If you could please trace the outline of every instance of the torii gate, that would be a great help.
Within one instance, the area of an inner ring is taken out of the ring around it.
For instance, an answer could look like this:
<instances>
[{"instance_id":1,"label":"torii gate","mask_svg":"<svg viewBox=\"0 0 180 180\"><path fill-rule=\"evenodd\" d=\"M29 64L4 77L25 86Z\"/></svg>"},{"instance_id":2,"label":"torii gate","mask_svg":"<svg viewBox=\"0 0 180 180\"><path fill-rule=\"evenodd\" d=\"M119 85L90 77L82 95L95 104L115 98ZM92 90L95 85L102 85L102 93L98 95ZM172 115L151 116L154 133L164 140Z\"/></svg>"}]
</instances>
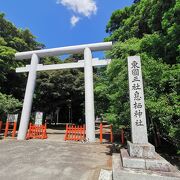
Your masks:
<instances>
[{"instance_id":1,"label":"torii gate","mask_svg":"<svg viewBox=\"0 0 180 180\"><path fill-rule=\"evenodd\" d=\"M19 52L14 55L17 60L31 59L31 64L25 67L20 68L16 68L16 73L25 72L29 72L26 88L23 106L20 123L19 131L17 139L19 140L23 140L25 139L28 128L33 99L33 95L35 87L36 77L37 71L55 70L59 69L80 68L84 68L85 92L85 112L86 132L86 136L89 142L95 142L95 123L94 102L93 79L93 66L104 66L110 63L110 60L107 59L105 60L92 59L92 51L101 51L110 50L112 47L112 42L105 42L101 43L98 43L81 45L64 47L48 49L39 50L23 52ZM65 54L77 54L80 53L84 53L84 60L76 63L55 64L51 65L45 65L39 64L39 58L44 57L57 56Z\"/></svg>"}]
</instances>

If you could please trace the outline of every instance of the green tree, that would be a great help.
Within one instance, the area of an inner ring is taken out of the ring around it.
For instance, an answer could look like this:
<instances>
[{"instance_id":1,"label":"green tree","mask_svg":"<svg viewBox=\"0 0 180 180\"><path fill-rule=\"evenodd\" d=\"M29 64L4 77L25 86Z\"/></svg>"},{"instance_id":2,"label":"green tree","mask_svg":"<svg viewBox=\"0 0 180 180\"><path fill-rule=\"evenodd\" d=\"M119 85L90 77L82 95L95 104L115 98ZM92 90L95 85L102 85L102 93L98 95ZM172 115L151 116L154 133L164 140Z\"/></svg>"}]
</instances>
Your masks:
<instances>
[{"instance_id":1,"label":"green tree","mask_svg":"<svg viewBox=\"0 0 180 180\"><path fill-rule=\"evenodd\" d=\"M61 108L66 107L66 110L70 105L72 108L74 113L73 114L73 120L77 121L78 119L79 118L83 116L84 108L84 77L83 70L79 69L70 69L66 70L61 70L42 72L38 74L36 92L35 91L34 109L38 109L47 112L51 112L55 111L57 107ZM68 57L64 62L63 62L59 60L54 63L66 63L75 62L80 59L82 59L81 55L76 55ZM66 116L68 117L68 113Z\"/></svg>"},{"instance_id":2,"label":"green tree","mask_svg":"<svg viewBox=\"0 0 180 180\"><path fill-rule=\"evenodd\" d=\"M26 65L29 62L19 61L15 60L14 54L18 51L25 51L29 50L40 49L44 47L45 46L40 43L38 43L35 39L35 35L34 37L28 29L23 30L16 28L16 26L12 24L12 23L5 19L5 15L2 13L0 13L0 72L1 70L0 77L0 91L1 95L0 102L0 113L6 113L14 111L21 107L22 104L20 103L22 100L24 95L26 79L26 75L24 74L18 74L14 71L17 67Z\"/></svg>"},{"instance_id":3,"label":"green tree","mask_svg":"<svg viewBox=\"0 0 180 180\"><path fill-rule=\"evenodd\" d=\"M122 126L130 127L130 112L128 83L127 66L127 56L140 55L142 63L145 98L146 110L149 134L152 134L152 129L155 123L159 128L162 136L168 138L171 142L177 146L179 146L180 130L180 125L179 121L180 117L180 113L179 109L180 103L180 96L179 92L180 86L180 76L179 55L180 49L179 34L180 30L179 21L180 0L173 0L167 1L161 0L157 1L141 0L129 7L113 12L109 22L108 22L106 30L110 35L104 41L114 41L113 49L106 55L113 59L107 70L100 70L96 83L95 92L99 103L98 112L104 112L107 119L114 124L117 130ZM101 99L104 102L100 102Z\"/></svg>"},{"instance_id":4,"label":"green tree","mask_svg":"<svg viewBox=\"0 0 180 180\"><path fill-rule=\"evenodd\" d=\"M7 95L0 93L0 116L3 117L4 113L14 113L22 106L21 102L9 95Z\"/></svg>"},{"instance_id":5,"label":"green tree","mask_svg":"<svg viewBox=\"0 0 180 180\"><path fill-rule=\"evenodd\" d=\"M27 77L27 73L22 73L18 74L15 72L15 68L24 66L31 61L17 61L14 56L16 52L27 51L41 49L45 47L44 45L36 41L36 37L27 29L23 30L18 28L6 19L4 14L0 14L0 68L1 72L0 77L0 91L4 97L9 97L16 98L18 102L23 100L26 85ZM74 70L67 70L44 72L38 72L37 84L34 96L33 110L41 110L47 112L55 111L57 107L73 105L74 115L76 119L83 114L84 103L84 83L83 70L72 69ZM65 61L61 61L58 57L51 57L41 58L41 64L54 64L72 62L76 62L79 60L83 59L82 54L69 56ZM7 113L7 111L1 107L1 110Z\"/></svg>"}]
</instances>

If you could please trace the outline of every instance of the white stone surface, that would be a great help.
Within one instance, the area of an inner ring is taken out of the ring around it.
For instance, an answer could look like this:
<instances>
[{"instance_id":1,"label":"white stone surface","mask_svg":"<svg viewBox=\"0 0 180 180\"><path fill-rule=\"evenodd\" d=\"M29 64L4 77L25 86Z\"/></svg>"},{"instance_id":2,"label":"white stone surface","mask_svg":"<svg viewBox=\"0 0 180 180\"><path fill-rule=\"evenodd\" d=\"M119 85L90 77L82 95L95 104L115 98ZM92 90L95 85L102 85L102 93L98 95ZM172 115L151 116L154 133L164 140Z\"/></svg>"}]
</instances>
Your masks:
<instances>
[{"instance_id":1,"label":"white stone surface","mask_svg":"<svg viewBox=\"0 0 180 180\"><path fill-rule=\"evenodd\" d=\"M93 51L99 51L110 50L112 47L112 42L104 42L100 43L86 44L82 45L70 46L65 47L55 48L39 50L23 52L20 52L15 54L15 58L18 60L26 59L30 59L33 54L37 54L39 58L40 57L44 57L49 56L47 57L53 56L57 56L65 54L74 54L83 53L85 48L90 48L92 52Z\"/></svg>"},{"instance_id":2,"label":"white stone surface","mask_svg":"<svg viewBox=\"0 0 180 180\"><path fill-rule=\"evenodd\" d=\"M75 63L68 63L58 64L48 65L38 64L37 69L37 71L41 71L56 70L64 69L79 68L83 68L84 66L84 60L80 60L82 61L79 61ZM108 65L111 61L111 59L98 60L98 58L94 58L92 62L92 65L95 66L104 66ZM16 72L19 73L25 72L29 72L30 68L30 65L26 65L26 67L24 67L16 68Z\"/></svg>"},{"instance_id":3,"label":"white stone surface","mask_svg":"<svg viewBox=\"0 0 180 180\"><path fill-rule=\"evenodd\" d=\"M172 165L166 160L157 154L155 155L157 155L156 159L146 159L145 164L146 162L146 169L151 170L157 171L161 171L166 172L173 171Z\"/></svg>"},{"instance_id":4,"label":"white stone surface","mask_svg":"<svg viewBox=\"0 0 180 180\"><path fill-rule=\"evenodd\" d=\"M123 149L121 149L121 154L123 167L132 168L145 169L145 159L139 158L130 158L129 154L128 154L127 150Z\"/></svg>"},{"instance_id":5,"label":"white stone surface","mask_svg":"<svg viewBox=\"0 0 180 180\"><path fill-rule=\"evenodd\" d=\"M155 147L151 144L150 143L144 144L138 144L132 143L128 141L128 143L127 141L129 155L132 157L148 158L155 158L156 154L155 151Z\"/></svg>"},{"instance_id":6,"label":"white stone surface","mask_svg":"<svg viewBox=\"0 0 180 180\"><path fill-rule=\"evenodd\" d=\"M35 86L37 70L37 66L39 62L39 57L35 54L33 54L31 60L31 66L28 77L26 88L24 100L22 112L21 117L19 130L17 139L20 140L24 140L26 137L26 135L29 123L30 116L32 105L33 97Z\"/></svg>"},{"instance_id":7,"label":"white stone surface","mask_svg":"<svg viewBox=\"0 0 180 180\"><path fill-rule=\"evenodd\" d=\"M129 155L126 149L121 149L121 155L122 163L124 168L141 169L148 170L164 172L177 172L177 169L173 166L166 160L158 154L156 152L154 158L143 158L133 157L129 156Z\"/></svg>"},{"instance_id":8,"label":"white stone surface","mask_svg":"<svg viewBox=\"0 0 180 180\"><path fill-rule=\"evenodd\" d=\"M112 180L112 171L108 170L101 169L100 174L98 180Z\"/></svg>"},{"instance_id":9,"label":"white stone surface","mask_svg":"<svg viewBox=\"0 0 180 180\"><path fill-rule=\"evenodd\" d=\"M141 158L137 159L138 158L135 159L131 158L133 159L126 158L121 159L123 160L123 167L130 168L141 169L145 169L145 160L143 159L139 159Z\"/></svg>"},{"instance_id":10,"label":"white stone surface","mask_svg":"<svg viewBox=\"0 0 180 180\"><path fill-rule=\"evenodd\" d=\"M170 172L150 171L152 170L137 169L125 168L122 167L122 162L119 153L113 153L112 157L113 179L114 180L179 180L180 178L180 174L178 170L176 168L176 171Z\"/></svg>"},{"instance_id":11,"label":"white stone surface","mask_svg":"<svg viewBox=\"0 0 180 180\"><path fill-rule=\"evenodd\" d=\"M92 58L92 54L90 49L88 48L87 47L84 51L85 66L84 70L85 88L85 112L86 130L86 139L90 142L95 142L95 120L94 103L94 97L93 80L93 75Z\"/></svg>"},{"instance_id":12,"label":"white stone surface","mask_svg":"<svg viewBox=\"0 0 180 180\"><path fill-rule=\"evenodd\" d=\"M130 99L131 119L131 133L132 143L143 144L147 144L148 142L147 132L146 117L145 112L144 97L143 84L142 79L141 64L140 57L138 56L132 56L128 57L128 67L129 87Z\"/></svg>"}]
</instances>

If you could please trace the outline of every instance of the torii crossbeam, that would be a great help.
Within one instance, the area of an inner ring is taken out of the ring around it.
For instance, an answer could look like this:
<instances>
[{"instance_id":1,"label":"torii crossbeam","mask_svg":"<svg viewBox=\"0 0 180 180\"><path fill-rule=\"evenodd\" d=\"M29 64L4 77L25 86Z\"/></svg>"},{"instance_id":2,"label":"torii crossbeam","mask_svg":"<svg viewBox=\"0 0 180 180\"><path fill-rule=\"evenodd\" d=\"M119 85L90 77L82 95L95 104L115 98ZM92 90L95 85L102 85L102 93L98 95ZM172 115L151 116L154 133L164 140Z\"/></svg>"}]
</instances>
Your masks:
<instances>
[{"instance_id":1,"label":"torii crossbeam","mask_svg":"<svg viewBox=\"0 0 180 180\"><path fill-rule=\"evenodd\" d=\"M84 68L85 92L85 111L86 133L86 138L91 142L95 142L95 123L94 102L93 79L93 66L104 66L109 64L111 60L110 59L100 60L98 58L92 59L92 51L99 51L110 50L112 47L112 42L106 42L102 43L88 44L82 45L65 47L49 49L37 50L36 51L20 52L15 54L16 59L20 60L27 59L31 58L31 64L25 67L15 68L17 73L25 72L29 72L26 88L23 106L20 123L19 131L17 140L25 140L29 122L32 105L33 95L35 87L36 77L37 71L56 70L62 69L77 68ZM79 53L84 53L84 60L81 60L76 63L68 63L48 65L39 64L39 58L48 56L48 57L52 56L56 56L66 54L76 54Z\"/></svg>"},{"instance_id":2,"label":"torii crossbeam","mask_svg":"<svg viewBox=\"0 0 180 180\"><path fill-rule=\"evenodd\" d=\"M44 71L53 70L66 69L79 68L83 68L84 66L85 61L83 60L79 60L78 62L74 63L66 63L58 64L48 65L38 64L36 71ZM108 65L111 61L111 59L106 59L101 60L97 58L93 58L92 61L92 66L104 66ZM16 72L18 73L29 72L30 70L30 65L26 65L26 67L24 67L16 68Z\"/></svg>"}]
</instances>

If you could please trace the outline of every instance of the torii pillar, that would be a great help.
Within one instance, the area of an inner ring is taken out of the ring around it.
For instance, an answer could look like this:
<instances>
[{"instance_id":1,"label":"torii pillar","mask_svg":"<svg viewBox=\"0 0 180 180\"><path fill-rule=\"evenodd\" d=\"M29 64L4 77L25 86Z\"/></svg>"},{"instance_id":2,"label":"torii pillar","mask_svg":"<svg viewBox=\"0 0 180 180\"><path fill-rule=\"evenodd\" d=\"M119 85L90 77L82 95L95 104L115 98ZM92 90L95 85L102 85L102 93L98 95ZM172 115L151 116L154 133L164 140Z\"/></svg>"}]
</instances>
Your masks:
<instances>
[{"instance_id":1,"label":"torii pillar","mask_svg":"<svg viewBox=\"0 0 180 180\"><path fill-rule=\"evenodd\" d=\"M95 121L94 104L94 98L93 81L93 73L92 58L92 54L90 49L89 48L85 48L84 53L84 57L85 63L84 70L85 88L85 108L86 130L86 134L87 140L89 140L91 142L95 142Z\"/></svg>"},{"instance_id":2,"label":"torii pillar","mask_svg":"<svg viewBox=\"0 0 180 180\"><path fill-rule=\"evenodd\" d=\"M22 112L20 122L19 130L17 139L20 140L24 140L26 138L26 134L28 129L28 127L31 111L33 99L33 96L35 88L36 78L37 70L37 66L39 62L39 57L35 54L33 54L31 60L30 70L29 73L26 88L24 100Z\"/></svg>"}]
</instances>

